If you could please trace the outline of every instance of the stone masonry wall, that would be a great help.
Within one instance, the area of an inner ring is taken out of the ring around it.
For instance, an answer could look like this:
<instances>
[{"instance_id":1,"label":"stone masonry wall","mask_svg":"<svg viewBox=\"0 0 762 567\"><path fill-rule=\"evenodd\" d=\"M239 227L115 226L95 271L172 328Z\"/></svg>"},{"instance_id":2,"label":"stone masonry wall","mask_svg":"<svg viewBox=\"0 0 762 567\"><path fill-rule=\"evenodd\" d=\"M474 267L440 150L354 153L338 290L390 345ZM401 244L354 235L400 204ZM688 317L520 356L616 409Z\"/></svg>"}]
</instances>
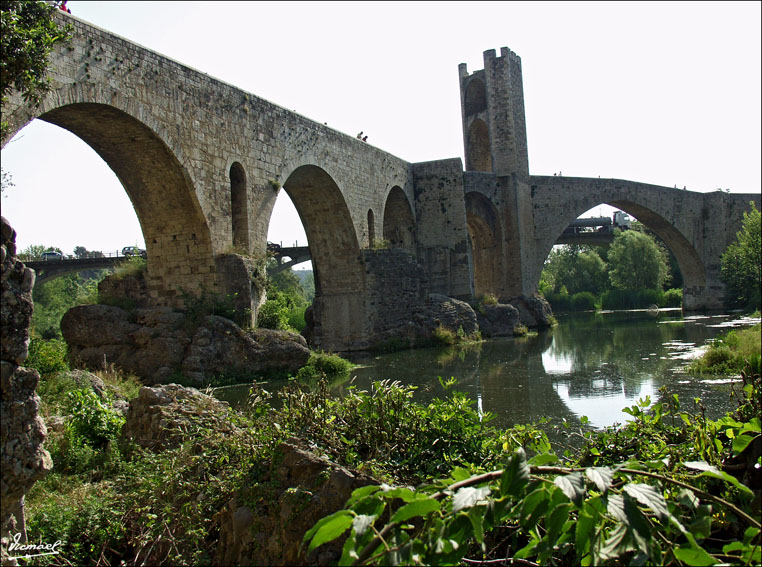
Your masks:
<instances>
[{"instance_id":1,"label":"stone masonry wall","mask_svg":"<svg viewBox=\"0 0 762 567\"><path fill-rule=\"evenodd\" d=\"M0 313L2 336L0 364L2 380L0 391L0 498L3 512L0 516L1 560L3 565L15 565L17 561L9 559L8 548L10 538L21 533L21 541L26 542L26 532L24 516L24 496L38 479L45 475L52 466L50 455L41 447L47 432L39 412L39 398L35 392L39 379L37 371L20 366L28 356L29 333L32 311L32 288L34 284L34 272L16 259L15 232L5 218L0 217L0 264Z\"/></svg>"},{"instance_id":2,"label":"stone masonry wall","mask_svg":"<svg viewBox=\"0 0 762 567\"><path fill-rule=\"evenodd\" d=\"M471 298L473 293L464 196L462 162L458 159L452 159L414 164L416 214L417 218L418 258L429 276L431 292L458 298Z\"/></svg>"}]
</instances>

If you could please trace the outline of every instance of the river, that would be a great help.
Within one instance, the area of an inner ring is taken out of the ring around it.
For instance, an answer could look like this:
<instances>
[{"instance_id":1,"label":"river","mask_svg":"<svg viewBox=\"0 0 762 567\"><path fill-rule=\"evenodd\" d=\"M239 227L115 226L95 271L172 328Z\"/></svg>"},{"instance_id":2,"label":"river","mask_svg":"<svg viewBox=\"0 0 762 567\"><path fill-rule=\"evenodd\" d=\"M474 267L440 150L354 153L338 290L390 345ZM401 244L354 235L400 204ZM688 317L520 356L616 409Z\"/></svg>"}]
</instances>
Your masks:
<instances>
[{"instance_id":1,"label":"river","mask_svg":"<svg viewBox=\"0 0 762 567\"><path fill-rule=\"evenodd\" d=\"M660 388L665 387L667 395L678 393L683 409L694 409L694 398L700 398L708 418L716 418L736 406L730 391L740 391L738 378L715 378L686 374L684 366L719 334L733 327L750 325L760 320L728 315L684 315L678 310L600 312L557 316L559 323L555 328L518 339L492 339L479 344L449 348L429 348L363 357L347 378L332 385L337 391L352 383L362 390L381 378L417 386L416 398L422 401L445 394L438 378L457 378L456 389L467 393L481 410L496 415L493 424L505 427L547 419L551 425L566 422L578 426L581 416L587 416L590 426L597 428L623 422L630 416L621 410L649 396L652 402L660 398ZM248 387L235 386L217 390L216 396L234 403L245 397ZM283 383L273 382L264 387L276 391Z\"/></svg>"}]
</instances>

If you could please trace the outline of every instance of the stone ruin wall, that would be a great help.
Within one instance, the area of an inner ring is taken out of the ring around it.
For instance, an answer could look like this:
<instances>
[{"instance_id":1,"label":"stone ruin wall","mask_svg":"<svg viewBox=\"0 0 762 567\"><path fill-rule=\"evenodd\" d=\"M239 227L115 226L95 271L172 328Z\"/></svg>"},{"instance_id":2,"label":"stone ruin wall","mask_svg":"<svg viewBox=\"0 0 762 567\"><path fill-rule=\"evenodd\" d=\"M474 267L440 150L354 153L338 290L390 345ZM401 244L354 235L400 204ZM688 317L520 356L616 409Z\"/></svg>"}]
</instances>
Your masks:
<instances>
[{"instance_id":1,"label":"stone ruin wall","mask_svg":"<svg viewBox=\"0 0 762 567\"><path fill-rule=\"evenodd\" d=\"M21 541L27 541L24 516L24 497L34 483L45 475L52 467L51 457L42 445L47 433L45 425L39 414L39 398L35 392L39 379L37 371L21 366L28 355L29 341L29 330L33 306L32 301L32 289L35 278L35 272L16 259L15 232L6 219L2 217L0 251L1 269L0 306L2 335L1 364L2 380L0 402L1 455L0 472L0 499L2 503L1 527L2 547L2 565L16 565L15 560L9 559L8 546L14 534L21 534Z\"/></svg>"}]
</instances>

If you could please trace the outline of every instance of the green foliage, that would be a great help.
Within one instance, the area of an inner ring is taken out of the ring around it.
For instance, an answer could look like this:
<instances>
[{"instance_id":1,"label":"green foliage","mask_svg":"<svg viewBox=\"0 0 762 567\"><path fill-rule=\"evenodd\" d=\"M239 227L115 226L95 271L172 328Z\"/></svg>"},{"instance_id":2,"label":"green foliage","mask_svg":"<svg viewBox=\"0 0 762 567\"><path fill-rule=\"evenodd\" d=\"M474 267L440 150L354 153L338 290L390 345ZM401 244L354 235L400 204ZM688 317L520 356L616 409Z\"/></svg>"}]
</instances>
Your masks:
<instances>
[{"instance_id":1,"label":"green foliage","mask_svg":"<svg viewBox=\"0 0 762 567\"><path fill-rule=\"evenodd\" d=\"M98 280L86 278L79 274L69 273L35 286L32 293L34 308L32 318L32 328L35 333L45 339L61 338L60 322L64 314L75 305L92 302L93 296L97 296L97 286Z\"/></svg>"},{"instance_id":2,"label":"green foliage","mask_svg":"<svg viewBox=\"0 0 762 567\"><path fill-rule=\"evenodd\" d=\"M674 288L668 290L664 293L662 303L659 307L682 307L683 290Z\"/></svg>"},{"instance_id":3,"label":"green foliage","mask_svg":"<svg viewBox=\"0 0 762 567\"><path fill-rule=\"evenodd\" d=\"M656 404L649 413L647 399L629 409L635 419L624 428L588 434L585 456L594 462L561 465L559 457L547 450L529 459L522 448L509 452L500 470L472 475L467 469L455 469L447 478L413 487L366 486L355 491L345 508L319 521L303 538L310 551L347 533L348 537L339 564L457 564L469 553L474 561L502 560L506 563L588 565L614 564L701 565L716 563L720 559L734 563L760 563L760 522L751 511L752 491L708 461L691 459L703 452L716 461L732 444L735 455L761 433L758 416L745 424L728 419L717 423L695 422L684 413L680 413L676 396L668 404ZM622 444L641 452L637 461L621 451ZM711 429L716 443L702 445L699 441ZM664 435L689 438L677 447ZM665 423L676 418L686 428Z\"/></svg>"},{"instance_id":4,"label":"green foliage","mask_svg":"<svg viewBox=\"0 0 762 567\"><path fill-rule=\"evenodd\" d=\"M609 288L606 264L601 258L597 251L586 246L572 245L564 245L553 248L545 264L541 278L540 290L545 295L553 293L561 293L564 287L571 294L586 291L597 294Z\"/></svg>"},{"instance_id":5,"label":"green foliage","mask_svg":"<svg viewBox=\"0 0 762 567\"><path fill-rule=\"evenodd\" d=\"M742 228L737 234L736 241L729 246L722 256L721 270L722 278L727 287L728 306L755 309L760 309L760 289L762 285L762 246L761 213L751 201L751 210L745 213Z\"/></svg>"},{"instance_id":6,"label":"green foliage","mask_svg":"<svg viewBox=\"0 0 762 567\"><path fill-rule=\"evenodd\" d=\"M707 351L698 359L692 362L687 371L702 374L738 374L744 371L758 374L759 361L761 348L761 340L760 325L758 324L750 328L732 330L712 342Z\"/></svg>"},{"instance_id":7,"label":"green foliage","mask_svg":"<svg viewBox=\"0 0 762 567\"><path fill-rule=\"evenodd\" d=\"M42 0L4 0L0 6L0 51L2 55L0 62L0 92L2 99L2 113L4 117L7 98L13 89L21 93L26 103L33 107L38 105L41 99L50 89L49 80L46 76L48 68L48 57L56 44L67 40L70 36L70 29L59 29L52 18L59 2L46 2ZM6 138L8 127L7 122L2 120L2 138Z\"/></svg>"},{"instance_id":8,"label":"green foliage","mask_svg":"<svg viewBox=\"0 0 762 567\"><path fill-rule=\"evenodd\" d=\"M63 340L57 339L52 339L48 340L40 338L31 338L29 348L29 354L24 363L25 366L36 369L42 375L67 370L69 369L67 358L67 345Z\"/></svg>"},{"instance_id":9,"label":"green foliage","mask_svg":"<svg viewBox=\"0 0 762 567\"><path fill-rule=\"evenodd\" d=\"M626 230L616 234L608 253L609 278L614 289L633 291L644 289L650 289L661 290L668 274L668 265L666 253L656 242L653 238L644 233L633 230Z\"/></svg>"},{"instance_id":10,"label":"green foliage","mask_svg":"<svg viewBox=\"0 0 762 567\"><path fill-rule=\"evenodd\" d=\"M440 324L432 332L432 339L434 344L442 346L451 346L457 344L461 344L475 342L480 342L482 338L480 331L476 331L467 335L461 325L456 331Z\"/></svg>"},{"instance_id":11,"label":"green foliage","mask_svg":"<svg viewBox=\"0 0 762 567\"><path fill-rule=\"evenodd\" d=\"M351 362L335 354L322 352L312 352L306 365L299 369L296 375L296 379L302 381L315 381L321 379L330 378L347 375L354 366Z\"/></svg>"},{"instance_id":12,"label":"green foliage","mask_svg":"<svg viewBox=\"0 0 762 567\"><path fill-rule=\"evenodd\" d=\"M590 310L594 310L596 307L597 298L592 292L585 291L576 293L571 297L571 310L576 312Z\"/></svg>"},{"instance_id":13,"label":"green foliage","mask_svg":"<svg viewBox=\"0 0 762 567\"><path fill-rule=\"evenodd\" d=\"M114 410L108 405L101 401L93 391L88 389L80 389L69 393L72 418L67 425L73 434L78 436L87 444L93 447L103 447L107 443L117 438L125 419L121 414Z\"/></svg>"},{"instance_id":14,"label":"green foliage","mask_svg":"<svg viewBox=\"0 0 762 567\"><path fill-rule=\"evenodd\" d=\"M50 250L62 253L61 248L42 245L30 245L16 255L18 259L23 262L32 261L37 261L42 259L42 254L46 251Z\"/></svg>"},{"instance_id":15,"label":"green foliage","mask_svg":"<svg viewBox=\"0 0 762 567\"><path fill-rule=\"evenodd\" d=\"M118 264L115 269L112 277L117 280L130 276L138 276L145 273L147 266L147 259L139 255L133 255Z\"/></svg>"},{"instance_id":16,"label":"green foliage","mask_svg":"<svg viewBox=\"0 0 762 567\"><path fill-rule=\"evenodd\" d=\"M32 505L34 512L27 515L27 532L35 535L37 541L54 543L59 540L65 544L59 548L68 565L118 565L122 556L128 548L126 529L121 519L127 504L113 484L99 483L97 492L92 489L92 484L80 482L76 477L63 476L57 473L53 473L34 485L27 499L27 510ZM30 563L34 565L61 565L61 555L51 555L36 558Z\"/></svg>"},{"instance_id":17,"label":"green foliage","mask_svg":"<svg viewBox=\"0 0 762 567\"><path fill-rule=\"evenodd\" d=\"M267 285L268 300L262 305L257 314L257 326L264 328L301 332L306 325L304 315L309 303L307 296L300 279L292 270L288 269L277 273L271 276Z\"/></svg>"},{"instance_id":18,"label":"green foliage","mask_svg":"<svg viewBox=\"0 0 762 567\"><path fill-rule=\"evenodd\" d=\"M535 428L524 427L501 432L487 423L493 419L492 414L478 412L466 394L449 391L455 382L451 380L441 384L448 390L447 398L437 398L425 405L413 401L414 387L388 381L375 382L369 391L351 388L341 400L329 397L324 381L315 390L295 385L279 394L283 405L277 418L281 426L300 438L309 440L342 464L367 470L378 476L404 482L418 482L433 475L445 474L453 467L485 467L496 463L503 450L524 444L535 451L549 448L546 435Z\"/></svg>"},{"instance_id":19,"label":"green foliage","mask_svg":"<svg viewBox=\"0 0 762 567\"><path fill-rule=\"evenodd\" d=\"M601 298L601 305L602 309L645 309L654 305L658 306L663 304L663 292L653 289L624 290L614 289L604 293Z\"/></svg>"}]
</instances>

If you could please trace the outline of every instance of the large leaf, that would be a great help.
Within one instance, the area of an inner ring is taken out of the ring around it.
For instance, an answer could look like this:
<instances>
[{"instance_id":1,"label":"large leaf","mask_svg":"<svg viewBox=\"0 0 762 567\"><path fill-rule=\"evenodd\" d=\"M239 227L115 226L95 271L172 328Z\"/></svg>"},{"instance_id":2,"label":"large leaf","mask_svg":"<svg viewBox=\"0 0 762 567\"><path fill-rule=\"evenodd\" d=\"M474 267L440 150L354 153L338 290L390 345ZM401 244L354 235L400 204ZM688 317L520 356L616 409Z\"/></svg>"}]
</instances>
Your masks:
<instances>
[{"instance_id":1,"label":"large leaf","mask_svg":"<svg viewBox=\"0 0 762 567\"><path fill-rule=\"evenodd\" d=\"M590 549L595 530L595 522L594 518L588 511L589 507L585 506L579 513L575 529L575 540L577 559L581 562L583 557Z\"/></svg>"},{"instance_id":2,"label":"large leaf","mask_svg":"<svg viewBox=\"0 0 762 567\"><path fill-rule=\"evenodd\" d=\"M683 463L684 466L691 469L703 471L700 475L720 479L730 483L744 493L753 498L753 492L746 486L741 483L734 477L703 461L689 461Z\"/></svg>"},{"instance_id":3,"label":"large leaf","mask_svg":"<svg viewBox=\"0 0 762 567\"><path fill-rule=\"evenodd\" d=\"M744 434L734 437L732 444L732 448L734 455L738 455L744 451L749 444L756 439L760 435L749 435Z\"/></svg>"},{"instance_id":4,"label":"large leaf","mask_svg":"<svg viewBox=\"0 0 762 567\"><path fill-rule=\"evenodd\" d=\"M396 511L391 520L393 522L402 522L414 517L421 516L425 516L431 512L439 510L440 504L438 501L428 497L427 499L415 500L403 506Z\"/></svg>"},{"instance_id":5,"label":"large leaf","mask_svg":"<svg viewBox=\"0 0 762 567\"><path fill-rule=\"evenodd\" d=\"M560 488L564 493L576 506L581 507L585 494L585 483L582 474L578 472L574 472L567 475L560 475L554 479L554 484Z\"/></svg>"},{"instance_id":6,"label":"large leaf","mask_svg":"<svg viewBox=\"0 0 762 567\"><path fill-rule=\"evenodd\" d=\"M674 549L673 553L678 560L690 566L702 566L713 565L719 562L716 559L699 546L695 545L690 547L685 546Z\"/></svg>"},{"instance_id":7,"label":"large leaf","mask_svg":"<svg viewBox=\"0 0 762 567\"><path fill-rule=\"evenodd\" d=\"M613 471L607 467L593 467L586 469L585 473L587 477L596 487L602 494L606 494L611 485L613 478Z\"/></svg>"},{"instance_id":8,"label":"large leaf","mask_svg":"<svg viewBox=\"0 0 762 567\"><path fill-rule=\"evenodd\" d=\"M669 518L669 513L666 502L660 490L651 485L640 483L629 483L623 487L624 492L636 500L644 506L650 508L662 520Z\"/></svg>"},{"instance_id":9,"label":"large leaf","mask_svg":"<svg viewBox=\"0 0 762 567\"><path fill-rule=\"evenodd\" d=\"M453 513L457 512L465 508L469 508L473 506L490 494L491 491L489 487L473 488L475 487L463 487L457 491L453 498Z\"/></svg>"},{"instance_id":10,"label":"large leaf","mask_svg":"<svg viewBox=\"0 0 762 567\"><path fill-rule=\"evenodd\" d=\"M507 464L502 473L499 486L501 494L506 495L517 496L528 482L530 475L530 469L526 460L526 455L523 449L519 448L509 459Z\"/></svg>"},{"instance_id":11,"label":"large leaf","mask_svg":"<svg viewBox=\"0 0 762 567\"><path fill-rule=\"evenodd\" d=\"M323 544L331 541L339 537L352 525L353 519L353 515L349 512L345 510L341 510L333 514L322 519L305 534L304 541L306 541L311 537L312 539L309 546L309 552Z\"/></svg>"}]
</instances>

